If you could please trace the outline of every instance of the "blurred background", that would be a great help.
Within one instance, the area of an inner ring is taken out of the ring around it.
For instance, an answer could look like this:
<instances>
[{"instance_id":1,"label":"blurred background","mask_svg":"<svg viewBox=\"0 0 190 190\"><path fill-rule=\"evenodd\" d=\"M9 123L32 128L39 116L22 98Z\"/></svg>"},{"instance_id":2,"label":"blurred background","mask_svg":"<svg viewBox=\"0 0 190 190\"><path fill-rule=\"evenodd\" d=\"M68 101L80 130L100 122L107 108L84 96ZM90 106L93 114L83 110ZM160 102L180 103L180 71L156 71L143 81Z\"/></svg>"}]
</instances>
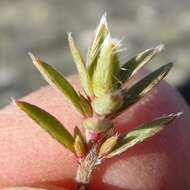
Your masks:
<instances>
[{"instance_id":1,"label":"blurred background","mask_svg":"<svg viewBox=\"0 0 190 190\"><path fill-rule=\"evenodd\" d=\"M174 68L167 78L168 81L180 89L181 92L188 101L190 97L190 82L190 48L190 0L161 0L157 1L145 0L102 0L98 1L86 0L53 0L0 0L0 108L10 102L10 96L17 98L21 97L38 88L46 84L32 64L27 52L31 51L36 55L61 70L66 76L75 72L74 65L68 49L66 32L72 31L83 53L87 52L87 46L90 44L92 35L97 25L102 14L106 11L113 35L122 38L124 43L126 43L128 50L124 58L127 60L136 53L164 42L166 46L165 51L158 56L152 63L152 69L171 61L175 63Z\"/></svg>"}]
</instances>

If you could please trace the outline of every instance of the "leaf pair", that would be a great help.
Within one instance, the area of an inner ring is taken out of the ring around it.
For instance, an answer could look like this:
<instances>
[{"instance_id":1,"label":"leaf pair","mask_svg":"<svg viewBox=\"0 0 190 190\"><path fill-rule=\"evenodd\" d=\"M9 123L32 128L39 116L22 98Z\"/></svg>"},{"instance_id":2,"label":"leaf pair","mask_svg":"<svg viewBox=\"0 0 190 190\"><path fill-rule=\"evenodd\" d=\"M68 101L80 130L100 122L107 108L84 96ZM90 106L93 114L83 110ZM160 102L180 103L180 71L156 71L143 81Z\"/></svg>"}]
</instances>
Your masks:
<instances>
[{"instance_id":1,"label":"leaf pair","mask_svg":"<svg viewBox=\"0 0 190 190\"><path fill-rule=\"evenodd\" d=\"M77 47L75 42L71 34L72 33L68 33L68 40L72 56L77 68L80 78L81 84L84 90L89 97L93 97L94 95L92 83L92 76L95 68L97 57L101 48L103 42L108 33L106 18L104 15L101 20L94 39L88 54L87 60L87 64L86 65L85 62L78 48Z\"/></svg>"},{"instance_id":2,"label":"leaf pair","mask_svg":"<svg viewBox=\"0 0 190 190\"><path fill-rule=\"evenodd\" d=\"M147 75L139 81L134 84L134 85L127 89L121 89L121 93L123 97L123 104L119 110L117 110L117 113L115 113L111 114L111 118L113 118L126 109L131 105L135 103L143 97L154 87L159 84L161 80L165 77L172 67L173 65L173 63L169 63L165 65L164 65L152 72Z\"/></svg>"},{"instance_id":3,"label":"leaf pair","mask_svg":"<svg viewBox=\"0 0 190 190\"><path fill-rule=\"evenodd\" d=\"M173 63L169 63L163 66L162 66L149 74L139 81L134 84L133 86L128 89L124 89L123 92L125 99L125 107L131 104L132 103L136 102L138 100L142 97L161 81L167 74L169 72L173 65Z\"/></svg>"},{"instance_id":4,"label":"leaf pair","mask_svg":"<svg viewBox=\"0 0 190 190\"><path fill-rule=\"evenodd\" d=\"M118 88L118 81L120 81L120 85L128 80L139 70L147 63L151 60L164 49L164 45L160 45L154 48L145 51L139 54L131 59L119 69L119 61L117 55L117 48L118 44L112 39L111 39L105 15L103 15L97 30L92 44L89 50L87 64L87 69L83 59L70 33L68 35L69 43L72 54L78 70L83 88L88 95L92 97L94 95L98 97L110 93Z\"/></svg>"},{"instance_id":5,"label":"leaf pair","mask_svg":"<svg viewBox=\"0 0 190 190\"><path fill-rule=\"evenodd\" d=\"M140 53L136 56L131 59L126 63L119 69L119 62L117 53L117 47L119 43L114 41L110 36L105 15L104 15L101 20L97 30L95 38L90 49L88 57L94 57L93 59L89 58L88 60L95 60L93 61L89 61L88 65L89 71L89 75L92 79L92 84L93 90L95 95L99 97L114 91L120 86L126 82L137 72L146 64L150 61L164 49L164 45L160 45L154 48L152 48Z\"/></svg>"},{"instance_id":6,"label":"leaf pair","mask_svg":"<svg viewBox=\"0 0 190 190\"><path fill-rule=\"evenodd\" d=\"M74 138L67 130L55 117L51 115L47 112L40 108L34 105L21 101L15 101L16 105L28 115L32 119L39 125L47 131L50 135L67 148L71 151L76 153L78 157L83 157L86 152L86 144L84 139L79 129L76 127L74 131ZM125 135L123 135L119 139L117 134L109 138L104 142L100 148L99 155L101 157L106 155L106 159L122 153L131 147L142 142L158 133L165 128L166 125L170 123L183 113L178 113L176 114L171 114L167 116L164 116L145 124L130 132Z\"/></svg>"},{"instance_id":7,"label":"leaf pair","mask_svg":"<svg viewBox=\"0 0 190 190\"><path fill-rule=\"evenodd\" d=\"M125 135L122 135L117 141L116 145L114 146L109 154L107 154L106 158L110 158L124 152L131 147L142 142L158 133L163 130L166 126L167 125L173 121L179 116L183 113L178 113L176 114L172 114L165 116L161 117L150 122L146 123L141 126L130 132Z\"/></svg>"}]
</instances>

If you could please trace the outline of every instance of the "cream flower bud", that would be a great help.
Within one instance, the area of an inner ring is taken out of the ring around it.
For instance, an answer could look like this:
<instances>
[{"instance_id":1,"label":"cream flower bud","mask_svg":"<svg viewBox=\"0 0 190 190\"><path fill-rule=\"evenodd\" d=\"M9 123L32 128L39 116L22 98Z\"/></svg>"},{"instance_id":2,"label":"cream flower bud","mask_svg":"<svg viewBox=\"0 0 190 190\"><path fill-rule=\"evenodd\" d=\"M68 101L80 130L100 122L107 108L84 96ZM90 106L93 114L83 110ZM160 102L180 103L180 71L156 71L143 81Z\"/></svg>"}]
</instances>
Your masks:
<instances>
[{"instance_id":1,"label":"cream flower bud","mask_svg":"<svg viewBox=\"0 0 190 190\"><path fill-rule=\"evenodd\" d=\"M92 102L92 106L94 110L97 114L105 116L106 115L108 115L114 113L120 109L123 104L123 96L120 94L109 94L99 97L95 98Z\"/></svg>"},{"instance_id":2,"label":"cream flower bud","mask_svg":"<svg viewBox=\"0 0 190 190\"><path fill-rule=\"evenodd\" d=\"M85 156L86 152L86 145L85 145L83 140L78 134L75 138L74 146L75 152L78 158L83 158Z\"/></svg>"},{"instance_id":3,"label":"cream flower bud","mask_svg":"<svg viewBox=\"0 0 190 190\"><path fill-rule=\"evenodd\" d=\"M92 85L94 93L96 97L99 97L106 94L111 93L115 88L116 90L117 82L116 77L119 70L119 61L117 53L118 45L119 47L119 42L116 40L111 38L109 34L105 39L100 52L95 69L94 70L92 81Z\"/></svg>"},{"instance_id":4,"label":"cream flower bud","mask_svg":"<svg viewBox=\"0 0 190 190\"><path fill-rule=\"evenodd\" d=\"M85 119L83 122L83 126L84 128L92 133L98 133L103 132L109 128L113 127L112 126L112 122L110 120L106 119L92 118L87 118L89 119Z\"/></svg>"}]
</instances>

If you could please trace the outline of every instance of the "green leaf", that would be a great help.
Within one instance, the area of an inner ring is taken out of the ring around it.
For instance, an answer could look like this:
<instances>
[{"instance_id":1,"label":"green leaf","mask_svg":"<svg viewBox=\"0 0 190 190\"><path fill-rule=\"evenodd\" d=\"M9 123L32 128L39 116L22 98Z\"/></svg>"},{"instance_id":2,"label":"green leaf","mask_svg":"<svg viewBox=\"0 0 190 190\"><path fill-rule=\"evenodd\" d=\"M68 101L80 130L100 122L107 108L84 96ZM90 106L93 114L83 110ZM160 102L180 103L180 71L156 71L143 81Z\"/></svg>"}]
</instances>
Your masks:
<instances>
[{"instance_id":1,"label":"green leaf","mask_svg":"<svg viewBox=\"0 0 190 190\"><path fill-rule=\"evenodd\" d=\"M79 73L81 83L83 88L87 95L91 97L92 95L93 97L93 93L91 84L91 80L88 73L87 69L86 69L84 61L81 54L76 46L75 42L71 34L72 33L68 33L68 40L70 48L73 58L74 61L76 65L77 69Z\"/></svg>"},{"instance_id":2,"label":"green leaf","mask_svg":"<svg viewBox=\"0 0 190 190\"><path fill-rule=\"evenodd\" d=\"M103 43L105 39L109 33L109 31L106 18L106 14L104 14L101 19L96 32L95 35L94 39L88 53L87 61L88 69L90 77L94 76L93 75L94 70L96 65L98 56L101 49Z\"/></svg>"},{"instance_id":3,"label":"green leaf","mask_svg":"<svg viewBox=\"0 0 190 190\"><path fill-rule=\"evenodd\" d=\"M135 129L127 134L120 138L115 148L107 157L109 157L109 158L122 153L124 152L131 147L142 142L158 133L164 129L166 125L170 123L175 119L181 115L181 113L176 113L178 114L169 114L171 115L161 117L148 123L146 123L140 127Z\"/></svg>"},{"instance_id":4,"label":"green leaf","mask_svg":"<svg viewBox=\"0 0 190 190\"><path fill-rule=\"evenodd\" d=\"M118 42L113 40L110 36L107 36L102 46L102 47L97 63L96 67L94 71L92 83L94 94L98 97L109 93L116 89L117 83L118 82L116 78L119 68L119 62L118 57L116 51L118 46Z\"/></svg>"},{"instance_id":5,"label":"green leaf","mask_svg":"<svg viewBox=\"0 0 190 190\"><path fill-rule=\"evenodd\" d=\"M73 106L83 115L84 115L83 111L81 107L80 97L71 85L64 77L64 76L53 68L53 67L46 63L38 59L36 59L31 53L29 54L34 64L39 71L49 84L60 91Z\"/></svg>"},{"instance_id":6,"label":"green leaf","mask_svg":"<svg viewBox=\"0 0 190 190\"><path fill-rule=\"evenodd\" d=\"M150 61L158 54L164 49L164 45L160 45L154 48L148 49L146 51L142 52L136 56L131 59L121 67L119 72L118 77L119 81L121 81L121 83L124 83L130 78L138 71L147 63Z\"/></svg>"},{"instance_id":7,"label":"green leaf","mask_svg":"<svg viewBox=\"0 0 190 190\"><path fill-rule=\"evenodd\" d=\"M173 65L173 63L169 63L165 65L152 72L136 83L130 88L126 90L125 89L123 93L125 97L125 104L123 108L125 108L129 105L137 101L147 93L163 79L167 74L170 70Z\"/></svg>"},{"instance_id":8,"label":"green leaf","mask_svg":"<svg viewBox=\"0 0 190 190\"><path fill-rule=\"evenodd\" d=\"M73 148L74 139L72 136L62 124L53 116L47 112L40 108L34 105L21 101L15 101L16 105L22 110L32 119L40 126L47 131L50 135L67 148L71 151L74 152L74 146Z\"/></svg>"}]
</instances>

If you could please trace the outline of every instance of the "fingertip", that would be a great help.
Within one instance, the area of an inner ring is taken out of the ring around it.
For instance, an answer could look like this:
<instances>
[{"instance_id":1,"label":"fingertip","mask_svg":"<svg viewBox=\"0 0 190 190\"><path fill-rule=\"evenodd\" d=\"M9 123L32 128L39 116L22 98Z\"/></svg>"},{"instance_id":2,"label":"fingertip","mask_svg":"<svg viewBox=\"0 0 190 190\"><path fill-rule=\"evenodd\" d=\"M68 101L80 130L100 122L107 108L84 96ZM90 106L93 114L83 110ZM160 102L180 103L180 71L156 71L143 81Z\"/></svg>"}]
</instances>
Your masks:
<instances>
[{"instance_id":1,"label":"fingertip","mask_svg":"<svg viewBox=\"0 0 190 190\"><path fill-rule=\"evenodd\" d=\"M189 116L190 114L188 106L177 91L164 82L155 88L139 102L133 106L115 120L115 123L121 131L128 131L142 123L150 120L165 114L176 113L181 111L185 113L172 124L173 125L154 138L135 147L127 152L116 158L106 161L94 172L94 176L92 182L92 189L116 190L117 189L140 189L144 190L152 189L156 190L162 188L164 190L167 184L173 182L174 188L171 184L168 189L174 189L181 186L178 184L184 184L184 180L181 176L185 175L190 177L190 171L188 174L188 167L187 161L190 157L188 149L190 144L189 131L188 126L190 122ZM22 113L14 111L13 107L8 107L0 117L0 131L1 135L0 142L2 152L0 158L0 167L3 172L2 176L9 176L0 181L0 186L18 184L29 184L38 181L45 181L44 189L58 189L53 185L49 185L47 181L54 181L50 183L55 185L54 180L60 180L59 187L67 187L72 190L74 186L74 177L77 167L73 157L64 149L43 131L35 126ZM60 95L48 87L39 91L24 99L32 102L46 109L62 121L65 126L72 130L73 126L80 126L81 118L67 104ZM72 80L77 88L78 86L77 79ZM67 186L65 179L71 180ZM52 101L47 102L47 99L54 97ZM42 183L34 183L39 185ZM22 163L20 160L24 160Z\"/></svg>"},{"instance_id":2,"label":"fingertip","mask_svg":"<svg viewBox=\"0 0 190 190\"><path fill-rule=\"evenodd\" d=\"M134 147L121 155L109 160L105 161L96 172L95 177L94 188L98 183L104 185L106 189L118 189L122 188L137 189L155 189L153 190L162 189L173 189L178 190L185 186L188 180L188 176L190 172L190 165L188 161L190 159L190 155L188 150L190 145L189 126L190 119L189 117L190 113L189 108L184 100L176 90L165 82L161 82L159 86L155 88L140 101L130 108L115 120L115 123L121 132L127 132L143 123L166 114L177 113L179 112L180 117L178 118L159 134Z\"/></svg>"}]
</instances>

